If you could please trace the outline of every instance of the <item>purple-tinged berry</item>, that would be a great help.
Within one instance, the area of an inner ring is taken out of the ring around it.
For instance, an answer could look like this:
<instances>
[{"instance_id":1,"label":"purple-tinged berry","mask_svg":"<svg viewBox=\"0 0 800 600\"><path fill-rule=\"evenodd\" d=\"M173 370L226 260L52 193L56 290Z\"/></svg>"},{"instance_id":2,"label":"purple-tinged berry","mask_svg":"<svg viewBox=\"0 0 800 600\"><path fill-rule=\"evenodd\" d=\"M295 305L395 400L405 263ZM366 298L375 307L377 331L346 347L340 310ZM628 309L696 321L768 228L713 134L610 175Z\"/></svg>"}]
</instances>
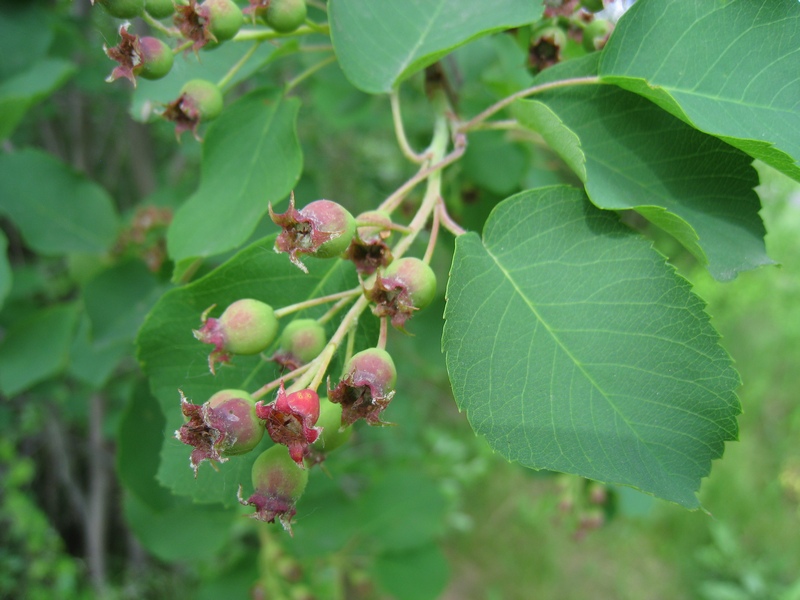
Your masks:
<instances>
[{"instance_id":1,"label":"purple-tinged berry","mask_svg":"<svg viewBox=\"0 0 800 600\"><path fill-rule=\"evenodd\" d=\"M203 9L206 16L208 27L216 42L220 42L228 40L234 37L241 27L243 22L243 15L241 9L231 0L205 0L199 8Z\"/></svg>"},{"instance_id":2,"label":"purple-tinged berry","mask_svg":"<svg viewBox=\"0 0 800 600\"><path fill-rule=\"evenodd\" d=\"M190 456L190 463L196 478L199 465L204 461L225 462L227 457L247 453L257 446L263 437L264 429L263 425L256 415L256 402L247 392L239 390L224 390L214 394L203 406L190 403L181 392L181 410L187 421L174 435L180 441L194 447Z\"/></svg>"},{"instance_id":3,"label":"purple-tinged berry","mask_svg":"<svg viewBox=\"0 0 800 600\"><path fill-rule=\"evenodd\" d=\"M167 105L162 115L166 119L175 123L176 136L179 137L185 131L191 131L195 137L199 139L197 131L200 123L212 120L218 116L222 110L224 102L220 89L213 83L205 80L196 79L188 82L184 85L178 98Z\"/></svg>"},{"instance_id":4,"label":"purple-tinged berry","mask_svg":"<svg viewBox=\"0 0 800 600\"><path fill-rule=\"evenodd\" d=\"M251 517L264 522L273 522L277 519L286 531L292 534L291 521L296 512L296 503L302 495L308 482L308 471L297 467L293 460L282 446L276 445L263 452L255 461L252 468L252 481L254 492L247 500L243 500L240 485L239 492L239 503L248 506L255 506L256 511Z\"/></svg>"},{"instance_id":5,"label":"purple-tinged berry","mask_svg":"<svg viewBox=\"0 0 800 600\"><path fill-rule=\"evenodd\" d=\"M278 350L271 359L290 371L308 363L317 357L327 345L327 337L323 325L313 319L299 319L291 322L285 327L280 337Z\"/></svg>"},{"instance_id":6,"label":"purple-tinged berry","mask_svg":"<svg viewBox=\"0 0 800 600\"><path fill-rule=\"evenodd\" d=\"M436 296L436 278L431 268L421 260L411 256L394 260L383 272L379 272L365 283L365 296L374 303L373 313L377 316L390 318L393 326L399 329L403 329L406 321L418 310L427 307Z\"/></svg>"},{"instance_id":7,"label":"purple-tinged berry","mask_svg":"<svg viewBox=\"0 0 800 600\"><path fill-rule=\"evenodd\" d=\"M275 241L275 250L280 253L285 252L289 254L291 261L306 273L307 269L297 255L307 255L319 258L331 258L342 254L348 247L355 233L356 223L352 215L338 203L328 200L319 200L312 202L299 211L295 209L294 197L292 193L288 211L276 215L269 206L270 218L283 229Z\"/></svg>"},{"instance_id":8,"label":"purple-tinged berry","mask_svg":"<svg viewBox=\"0 0 800 600\"><path fill-rule=\"evenodd\" d=\"M145 0L145 11L151 16L157 19L164 19L172 16L175 11L175 6L172 0Z\"/></svg>"},{"instance_id":9,"label":"purple-tinged berry","mask_svg":"<svg viewBox=\"0 0 800 600\"><path fill-rule=\"evenodd\" d=\"M371 348L355 354L345 365L345 374L337 386L328 393L330 401L342 406L341 427L347 427L362 417L370 425L387 425L380 418L380 413L384 411L395 394L396 368L390 355L384 350L377 348Z\"/></svg>"},{"instance_id":10,"label":"purple-tinged berry","mask_svg":"<svg viewBox=\"0 0 800 600\"><path fill-rule=\"evenodd\" d=\"M393 224L389 215L383 211L367 211L356 218L357 229L356 234L347 250L345 257L356 265L357 271L363 275L370 275L380 268L386 267L392 260L392 254L387 242L392 233Z\"/></svg>"},{"instance_id":11,"label":"purple-tinged berry","mask_svg":"<svg viewBox=\"0 0 800 600\"><path fill-rule=\"evenodd\" d=\"M120 63L114 69L106 81L111 82L122 77L129 79L136 87L136 76L140 76L146 79L158 79L164 77L171 70L173 63L173 54L169 46L159 39L152 37L140 37L128 33L129 24L125 23L119 28L120 42L117 46L110 48L103 46L108 57Z\"/></svg>"},{"instance_id":12,"label":"purple-tinged berry","mask_svg":"<svg viewBox=\"0 0 800 600\"><path fill-rule=\"evenodd\" d=\"M309 445L315 442L322 431L315 426L320 414L320 404L319 397L314 390L305 389L287 395L282 384L277 394L276 400L269 404L257 403L256 408L256 413L259 419L266 422L266 429L270 437L275 443L287 446L291 458L299 467L304 468L303 458L307 451Z\"/></svg>"},{"instance_id":13,"label":"purple-tinged berry","mask_svg":"<svg viewBox=\"0 0 800 600\"><path fill-rule=\"evenodd\" d=\"M204 343L213 344L215 348L209 355L209 367L211 372L215 374L215 364L220 363L229 363L233 355L252 355L260 353L269 347L276 338L278 330L278 321L271 306L255 299L241 299L228 306L219 318L206 318L213 306L206 310L201 317L203 323L200 329L193 331L194 337Z\"/></svg>"},{"instance_id":14,"label":"purple-tinged berry","mask_svg":"<svg viewBox=\"0 0 800 600\"><path fill-rule=\"evenodd\" d=\"M97 3L104 7L109 14L114 17L124 19L130 19L139 16L144 9L144 0L96 0ZM96 1L93 0L93 5Z\"/></svg>"}]
</instances>

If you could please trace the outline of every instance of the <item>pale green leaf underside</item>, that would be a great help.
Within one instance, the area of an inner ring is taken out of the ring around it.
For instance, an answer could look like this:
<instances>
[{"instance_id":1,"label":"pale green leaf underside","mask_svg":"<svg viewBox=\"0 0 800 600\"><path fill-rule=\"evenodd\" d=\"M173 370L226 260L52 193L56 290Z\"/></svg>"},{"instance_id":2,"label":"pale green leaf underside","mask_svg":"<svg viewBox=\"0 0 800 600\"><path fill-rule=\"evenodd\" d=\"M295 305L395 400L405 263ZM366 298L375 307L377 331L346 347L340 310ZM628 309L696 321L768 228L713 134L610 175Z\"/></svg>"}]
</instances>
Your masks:
<instances>
[{"instance_id":1,"label":"pale green leaf underside","mask_svg":"<svg viewBox=\"0 0 800 600\"><path fill-rule=\"evenodd\" d=\"M213 256L233 249L245 243L270 205L287 197L299 178L302 168L302 154L296 134L296 121L300 104L298 98L286 99L280 93L258 90L241 99L211 125L204 142L201 183L199 188L176 213L168 234L168 252L176 261L187 258Z\"/></svg>"},{"instance_id":2,"label":"pale green leaf underside","mask_svg":"<svg viewBox=\"0 0 800 600\"><path fill-rule=\"evenodd\" d=\"M458 237L449 285L443 346L456 400L476 430L504 457L529 467L573 473L598 480L629 485L688 507L699 507L695 494L712 461L723 453L724 441L736 439L739 404L734 392L740 381L704 310L704 304L645 239L619 224L615 216L592 207L580 191L562 186L520 193L499 204L486 223L483 240L471 233Z\"/></svg>"},{"instance_id":3,"label":"pale green leaf underside","mask_svg":"<svg viewBox=\"0 0 800 600\"><path fill-rule=\"evenodd\" d=\"M541 2L537 0L504 0L493 2L478 0L406 0L402 1L346 0L331 0L329 7L332 41L341 66L349 80L358 88L370 93L387 93L401 80L429 65L459 46L480 36L530 23L538 19L542 12Z\"/></svg>"},{"instance_id":4,"label":"pale green leaf underside","mask_svg":"<svg viewBox=\"0 0 800 600\"><path fill-rule=\"evenodd\" d=\"M684 0L673 2L658 0L640 0L625 14L604 51L599 72L604 79L643 95L699 129L722 139L800 181L800 16L800 3L795 0Z\"/></svg>"},{"instance_id":5,"label":"pale green leaf underside","mask_svg":"<svg viewBox=\"0 0 800 600\"><path fill-rule=\"evenodd\" d=\"M720 280L732 280L739 272L772 263L766 253L764 241L765 229L759 214L760 200L753 189L759 182L749 156L714 137L701 133L642 97L612 85L575 86L542 94L537 99L516 102L513 113L521 123L539 132L585 183L587 194L597 207L614 210L633 209L675 237ZM549 70L541 80L590 75L594 72L591 59L574 61Z\"/></svg>"}]
</instances>

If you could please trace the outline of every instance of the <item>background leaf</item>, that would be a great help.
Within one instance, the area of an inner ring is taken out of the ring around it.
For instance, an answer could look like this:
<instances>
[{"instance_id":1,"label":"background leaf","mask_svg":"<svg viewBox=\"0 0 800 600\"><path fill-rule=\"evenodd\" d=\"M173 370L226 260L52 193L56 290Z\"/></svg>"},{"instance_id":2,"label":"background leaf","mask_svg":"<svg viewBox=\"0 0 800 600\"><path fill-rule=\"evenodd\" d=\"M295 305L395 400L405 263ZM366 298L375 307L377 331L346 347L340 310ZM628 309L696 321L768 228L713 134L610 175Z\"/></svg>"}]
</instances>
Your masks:
<instances>
[{"instance_id":1,"label":"background leaf","mask_svg":"<svg viewBox=\"0 0 800 600\"><path fill-rule=\"evenodd\" d=\"M58 373L67 365L69 347L73 337L78 317L78 305L71 303L52 307L38 311L31 317L12 326L7 332L0 349L0 391L9 396L16 395L33 385Z\"/></svg>"},{"instance_id":2,"label":"background leaf","mask_svg":"<svg viewBox=\"0 0 800 600\"><path fill-rule=\"evenodd\" d=\"M9 263L7 254L8 240L4 232L0 229L0 308L1 308L12 286L13 278L12 270Z\"/></svg>"},{"instance_id":3,"label":"background leaf","mask_svg":"<svg viewBox=\"0 0 800 600\"><path fill-rule=\"evenodd\" d=\"M800 79L797 75L800 43L800 4L795 0L734 0L723 2L709 2L705 0L685 0L681 2L663 2L656 0L640 0L625 14L604 50L599 72L603 79L647 97L662 107L700 130L716 136L800 181Z\"/></svg>"},{"instance_id":4,"label":"background leaf","mask_svg":"<svg viewBox=\"0 0 800 600\"><path fill-rule=\"evenodd\" d=\"M0 210L10 218L19 229L27 245L36 252L46 255L56 255L71 252L100 253L109 248L116 238L118 221L111 198L105 190L45 152L29 149L0 156Z\"/></svg>"},{"instance_id":5,"label":"background leaf","mask_svg":"<svg viewBox=\"0 0 800 600\"><path fill-rule=\"evenodd\" d=\"M408 0L401 2L375 2L371 0L331 0L329 7L332 39L338 59L349 80L358 88L371 93L389 92L398 82L429 65L459 46L483 35L533 22L542 14L542 5L538 0L504 0L500 2L485 2L478 0Z\"/></svg>"},{"instance_id":6,"label":"background leaf","mask_svg":"<svg viewBox=\"0 0 800 600\"><path fill-rule=\"evenodd\" d=\"M539 132L584 181L587 194L597 207L614 210L633 209L675 237L720 280L732 280L740 272L773 263L766 253L764 242L765 228L759 215L760 201L753 189L759 182L749 156L714 137L699 132L640 96L610 85L574 87L543 93L535 100L519 101L514 107L514 114L521 123ZM548 70L540 82L592 73L593 57Z\"/></svg>"},{"instance_id":7,"label":"background leaf","mask_svg":"<svg viewBox=\"0 0 800 600\"><path fill-rule=\"evenodd\" d=\"M254 230L258 222L267 211L268 205L286 198L298 180L302 169L302 155L295 129L300 102L295 98L285 99L279 91L259 89L243 97L227 110L209 127L203 147L202 175L199 189L176 213L168 234L169 253L176 260L194 257L205 257L225 252L243 244Z\"/></svg>"},{"instance_id":8,"label":"background leaf","mask_svg":"<svg viewBox=\"0 0 800 600\"><path fill-rule=\"evenodd\" d=\"M288 261L287 256L273 252L274 235L252 245L204 277L189 285L166 293L148 315L138 337L138 357L150 380L152 391L159 401L166 420L166 431L158 480L178 494L192 496L199 502L219 502L235 506L237 486L249 482L251 465L260 451L272 444L267 435L259 449L221 464L219 473L207 465L202 465L196 480L188 462L190 448L171 436L183 421L179 404L179 388L195 403L204 403L214 392L230 388L254 391L279 376L275 366L259 357L236 356L232 366L218 368L216 377L209 372L207 358L211 346L202 344L193 337L192 330L199 327L201 313L214 303L218 306L209 316L218 316L227 305L240 298L251 297L268 303L276 308L357 286L358 282L352 263L343 261L306 259L310 273L306 275ZM367 314L359 320L361 345L368 338L373 345L377 337L376 320ZM302 312L301 316L318 317L329 308L322 306ZM283 326L298 315L280 320ZM263 352L264 356L272 355L273 348Z\"/></svg>"},{"instance_id":9,"label":"background leaf","mask_svg":"<svg viewBox=\"0 0 800 600\"><path fill-rule=\"evenodd\" d=\"M455 398L475 429L503 456L528 467L574 473L600 481L625 484L692 508L699 506L695 494L713 459L721 456L725 441L736 438L739 407L735 392L739 379L704 311L703 303L646 240L618 223L614 216L590 206L581 192L564 186L520 193L499 204L486 223L482 241L474 233L458 237L449 286L443 343Z\"/></svg>"}]
</instances>

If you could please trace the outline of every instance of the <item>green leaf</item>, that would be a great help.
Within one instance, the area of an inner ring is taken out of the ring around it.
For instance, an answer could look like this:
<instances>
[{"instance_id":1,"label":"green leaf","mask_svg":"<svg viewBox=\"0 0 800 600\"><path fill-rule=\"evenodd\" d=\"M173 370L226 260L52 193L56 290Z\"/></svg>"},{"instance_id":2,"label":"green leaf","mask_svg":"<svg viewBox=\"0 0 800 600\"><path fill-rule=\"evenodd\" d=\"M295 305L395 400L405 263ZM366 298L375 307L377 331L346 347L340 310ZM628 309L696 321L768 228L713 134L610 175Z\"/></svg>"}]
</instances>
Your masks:
<instances>
[{"instance_id":1,"label":"green leaf","mask_svg":"<svg viewBox=\"0 0 800 600\"><path fill-rule=\"evenodd\" d=\"M470 134L469 144L462 163L465 174L478 185L498 195L506 195L520 189L520 183L530 161L525 149L514 143L510 143L502 132L489 131Z\"/></svg>"},{"instance_id":2,"label":"green leaf","mask_svg":"<svg viewBox=\"0 0 800 600\"><path fill-rule=\"evenodd\" d=\"M166 290L140 259L130 259L104 270L86 284L83 290L83 298L87 313L91 323L91 336L94 343L99 346L133 340L145 316Z\"/></svg>"},{"instance_id":3,"label":"green leaf","mask_svg":"<svg viewBox=\"0 0 800 600\"><path fill-rule=\"evenodd\" d=\"M191 496L201 502L221 502L230 506L235 505L238 484L247 485L250 480L250 468L260 450L272 444L266 435L261 447L246 455L232 458L219 466L219 473L204 463L196 480L189 466L190 448L171 436L183 424L178 389L182 390L191 401L201 404L217 391L230 388L254 391L279 376L275 365L257 356L235 356L232 365L218 367L216 377L209 372L207 358L212 346L200 343L192 336L192 330L198 328L202 312L214 303L218 306L209 316L218 316L227 305L240 298L256 298L276 308L355 287L358 282L353 264L345 261L305 259L310 272L307 276L290 263L287 256L273 252L275 235L253 244L207 275L186 286L171 290L162 297L145 320L137 340L139 361L150 380L151 389L159 401L166 420L167 437L164 442L158 480L178 494ZM373 345L377 338L376 320L365 314L359 321L362 348L367 338ZM299 314L303 316L318 317L329 307L319 306ZM281 320L282 327L298 314ZM273 348L262 353L267 357L272 354Z\"/></svg>"},{"instance_id":4,"label":"green leaf","mask_svg":"<svg viewBox=\"0 0 800 600\"><path fill-rule=\"evenodd\" d=\"M8 259L7 251L8 241L4 232L0 229L0 307L1 309L5 300L12 287L13 275Z\"/></svg>"},{"instance_id":5,"label":"green leaf","mask_svg":"<svg viewBox=\"0 0 800 600\"><path fill-rule=\"evenodd\" d=\"M369 93L388 92L399 82L436 61L454 49L474 39L495 32L520 26L537 20L542 14L541 2L534 0L504 0L500 2L487 2L479 0L408 0L401 2L375 2L371 0L332 0L329 4L329 18L331 25L331 35L336 53L343 70L353 85Z\"/></svg>"},{"instance_id":6,"label":"green leaf","mask_svg":"<svg viewBox=\"0 0 800 600\"><path fill-rule=\"evenodd\" d=\"M72 343L69 354L69 363L67 371L70 375L95 389L100 389L106 384L122 358L133 349L129 339L107 344L94 343L91 338L91 322L88 316L84 313L81 318L76 335Z\"/></svg>"},{"instance_id":7,"label":"green leaf","mask_svg":"<svg viewBox=\"0 0 800 600\"><path fill-rule=\"evenodd\" d=\"M6 79L25 70L44 57L52 43L54 37L53 28L49 26L49 12L34 3L0 3L0 55L3 59L0 63L0 80Z\"/></svg>"},{"instance_id":8,"label":"green leaf","mask_svg":"<svg viewBox=\"0 0 800 600\"><path fill-rule=\"evenodd\" d=\"M207 257L233 249L245 242L267 210L269 204L286 198L299 178L302 168L302 155L295 129L300 102L295 98L284 98L281 93L260 89L247 95L228 108L209 128L203 147L202 174L200 188L176 213L168 232L169 255L176 260L194 257Z\"/></svg>"},{"instance_id":9,"label":"green leaf","mask_svg":"<svg viewBox=\"0 0 800 600\"><path fill-rule=\"evenodd\" d=\"M518 101L512 111L521 123L540 133L585 183L587 194L597 207L614 210L633 209L678 239L719 280L732 280L740 272L773 263L766 253L764 241L765 229L759 214L761 202L753 189L759 182L749 156L714 137L699 132L640 96L613 86L573 86L543 93L534 100ZM537 81L584 75L593 70L591 58L548 70L547 77Z\"/></svg>"},{"instance_id":10,"label":"green leaf","mask_svg":"<svg viewBox=\"0 0 800 600\"><path fill-rule=\"evenodd\" d=\"M33 65L30 69L19 75L0 84L0 141L9 137L30 108L51 94L65 83L75 72L77 68L73 63L58 59L45 59Z\"/></svg>"},{"instance_id":11,"label":"green leaf","mask_svg":"<svg viewBox=\"0 0 800 600\"><path fill-rule=\"evenodd\" d=\"M645 239L619 223L615 216L590 206L582 192L562 186L524 192L501 202L487 221L482 241L474 232L458 237L449 284L443 345L456 402L467 414L471 424L503 457L532 468L568 472L600 481L631 486L690 508L699 507L695 493L714 460L722 455L725 441L736 439L739 405L735 392L740 380L704 310L704 304Z\"/></svg>"},{"instance_id":12,"label":"green leaf","mask_svg":"<svg viewBox=\"0 0 800 600\"><path fill-rule=\"evenodd\" d=\"M61 372L67 366L68 354L78 317L78 308L75 303L60 305L37 311L33 316L18 323L9 329L0 348L0 390L8 396L14 396L35 384Z\"/></svg>"},{"instance_id":13,"label":"green leaf","mask_svg":"<svg viewBox=\"0 0 800 600\"><path fill-rule=\"evenodd\" d=\"M19 229L26 244L37 253L48 255L57 255L72 252L100 253L109 248L116 238L118 221L111 198L104 189L48 154L37 150L29 149L0 156L0 211L7 215Z\"/></svg>"},{"instance_id":14,"label":"green leaf","mask_svg":"<svg viewBox=\"0 0 800 600\"><path fill-rule=\"evenodd\" d=\"M429 545L412 552L397 554L385 554L378 557L374 566L377 581L382 588L398 600L434 600L440 596L446 587L449 580L450 572L448 561L440 549L434 545Z\"/></svg>"},{"instance_id":15,"label":"green leaf","mask_svg":"<svg viewBox=\"0 0 800 600\"><path fill-rule=\"evenodd\" d=\"M640 0L625 14L604 50L599 72L603 79L642 95L698 129L715 136L782 171L800 181L800 80L797 76L798 52L800 45L800 4L795 0L736 0L712 2L705 0L685 0L681 2L664 2L657 0Z\"/></svg>"}]
</instances>

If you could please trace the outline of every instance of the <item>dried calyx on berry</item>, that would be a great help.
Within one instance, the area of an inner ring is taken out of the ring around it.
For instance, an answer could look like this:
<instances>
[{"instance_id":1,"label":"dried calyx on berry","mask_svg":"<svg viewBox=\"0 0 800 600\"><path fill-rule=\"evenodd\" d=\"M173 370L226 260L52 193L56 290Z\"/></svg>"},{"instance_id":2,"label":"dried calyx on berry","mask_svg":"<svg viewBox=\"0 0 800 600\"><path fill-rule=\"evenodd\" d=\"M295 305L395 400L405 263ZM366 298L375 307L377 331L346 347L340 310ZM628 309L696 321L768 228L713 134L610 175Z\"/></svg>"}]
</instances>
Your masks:
<instances>
[{"instance_id":1,"label":"dried calyx on berry","mask_svg":"<svg viewBox=\"0 0 800 600\"><path fill-rule=\"evenodd\" d=\"M319 258L331 258L341 255L348 247L355 233L356 226L355 219L342 205L329 200L319 200L312 202L299 211L295 209L294 195L292 193L288 210L280 214L274 213L270 204L269 211L272 221L283 229L277 238L274 247L276 252L289 254L290 260L306 273L307 269L297 255L307 255Z\"/></svg>"},{"instance_id":2,"label":"dried calyx on berry","mask_svg":"<svg viewBox=\"0 0 800 600\"><path fill-rule=\"evenodd\" d=\"M255 461L252 468L252 481L254 492L247 500L243 499L240 485L238 496L240 503L247 506L255 506L256 511L251 517L264 522L274 522L277 518L284 529L292 534L291 519L296 513L296 504L304 491L308 480L308 471L297 466L282 446L276 445L263 452Z\"/></svg>"},{"instance_id":3,"label":"dried calyx on berry","mask_svg":"<svg viewBox=\"0 0 800 600\"><path fill-rule=\"evenodd\" d=\"M380 268L386 267L392 260L391 251L387 243L392 233L393 224L390 216L384 211L377 210L363 213L356 218L357 229L356 233L344 257L356 264L357 271L363 275L370 275Z\"/></svg>"},{"instance_id":4,"label":"dried calyx on berry","mask_svg":"<svg viewBox=\"0 0 800 600\"><path fill-rule=\"evenodd\" d=\"M182 5L176 5L176 12L174 18L174 23L184 37L193 42L192 49L196 51L204 47L215 47L220 42L230 39L236 35L243 22L243 13L233 0L207 0L198 6L196 0L189 0L188 4Z\"/></svg>"},{"instance_id":5,"label":"dried calyx on berry","mask_svg":"<svg viewBox=\"0 0 800 600\"><path fill-rule=\"evenodd\" d=\"M192 404L180 391L182 413L187 420L181 428L175 432L175 437L184 443L194 447L190 456L190 464L196 475L200 464L206 460L214 462L225 462L229 456L239 455L249 452L261 441L264 431L263 425L257 417L255 400L246 392L241 390L223 390L215 394L203 405Z\"/></svg>"},{"instance_id":6,"label":"dried calyx on berry","mask_svg":"<svg viewBox=\"0 0 800 600\"><path fill-rule=\"evenodd\" d=\"M253 15L253 21L257 17L262 17L271 28L280 33L288 33L294 31L304 23L307 15L307 9L305 0L249 0L250 6L243 11Z\"/></svg>"},{"instance_id":7,"label":"dried calyx on berry","mask_svg":"<svg viewBox=\"0 0 800 600\"><path fill-rule=\"evenodd\" d=\"M109 14L114 17L124 19L128 19L136 17L140 15L144 9L144 0L92 0L92 4L97 3L104 7Z\"/></svg>"},{"instance_id":8,"label":"dried calyx on berry","mask_svg":"<svg viewBox=\"0 0 800 600\"><path fill-rule=\"evenodd\" d=\"M204 343L213 344L214 348L208 358L210 371L215 374L215 364L220 363L229 363L233 355L253 355L262 352L272 344L278 332L278 321L271 306L255 299L241 299L228 306L219 318L208 318L207 315L214 306L206 310L201 317L203 323L200 329L193 331L195 338Z\"/></svg>"},{"instance_id":9,"label":"dried calyx on berry","mask_svg":"<svg viewBox=\"0 0 800 600\"><path fill-rule=\"evenodd\" d=\"M567 36L564 30L557 26L549 26L536 31L532 34L528 55L528 61L531 68L538 73L562 61L562 50L567 46Z\"/></svg>"},{"instance_id":10,"label":"dried calyx on berry","mask_svg":"<svg viewBox=\"0 0 800 600\"><path fill-rule=\"evenodd\" d=\"M313 319L298 319L291 322L284 328L279 341L279 350L270 358L288 370L291 371L310 362L322 352L327 342L327 337L323 325Z\"/></svg>"},{"instance_id":11,"label":"dried calyx on berry","mask_svg":"<svg viewBox=\"0 0 800 600\"><path fill-rule=\"evenodd\" d=\"M343 377L336 388L329 390L328 395L331 402L342 405L341 427L347 427L362 417L370 425L387 425L380 418L380 413L384 411L395 394L396 368L390 355L384 350L377 348L371 348L355 354L346 364Z\"/></svg>"},{"instance_id":12,"label":"dried calyx on berry","mask_svg":"<svg viewBox=\"0 0 800 600\"><path fill-rule=\"evenodd\" d=\"M221 91L214 83L204 80L196 79L188 82L184 85L178 98L166 106L162 116L166 119L175 123L175 131L178 138L185 131L191 131L196 139L200 139L197 131L200 123L212 120L221 113L224 102Z\"/></svg>"},{"instance_id":13,"label":"dried calyx on berry","mask_svg":"<svg viewBox=\"0 0 800 600\"><path fill-rule=\"evenodd\" d=\"M309 445L317 440L321 432L319 428L314 426L319 418L320 412L320 404L319 397L315 391L306 389L286 394L282 382L276 398L271 404L256 403L256 413L259 419L266 422L266 429L270 437L275 443L284 445L288 448L290 457L299 467L304 468L303 459Z\"/></svg>"},{"instance_id":14,"label":"dried calyx on berry","mask_svg":"<svg viewBox=\"0 0 800 600\"><path fill-rule=\"evenodd\" d=\"M393 326L399 329L403 329L406 321L412 316L414 312L429 305L436 296L436 278L431 268L422 260L412 257L406 257L395 260L383 271L377 273L364 284L366 298L375 303L373 313L377 316L390 318Z\"/></svg>"},{"instance_id":15,"label":"dried calyx on berry","mask_svg":"<svg viewBox=\"0 0 800 600\"><path fill-rule=\"evenodd\" d=\"M607 42L614 28L613 22L603 19L594 19L584 27L582 42L584 49L588 52L593 52L602 49Z\"/></svg>"},{"instance_id":16,"label":"dried calyx on berry","mask_svg":"<svg viewBox=\"0 0 800 600\"><path fill-rule=\"evenodd\" d=\"M154 37L140 37L128 33L129 23L125 23L119 27L120 42L117 46L109 48L104 45L104 50L108 57L119 63L105 81L112 82L119 78L124 77L128 79L136 86L136 75L148 79L159 79L167 75L173 66L173 53L167 44Z\"/></svg>"}]
</instances>

